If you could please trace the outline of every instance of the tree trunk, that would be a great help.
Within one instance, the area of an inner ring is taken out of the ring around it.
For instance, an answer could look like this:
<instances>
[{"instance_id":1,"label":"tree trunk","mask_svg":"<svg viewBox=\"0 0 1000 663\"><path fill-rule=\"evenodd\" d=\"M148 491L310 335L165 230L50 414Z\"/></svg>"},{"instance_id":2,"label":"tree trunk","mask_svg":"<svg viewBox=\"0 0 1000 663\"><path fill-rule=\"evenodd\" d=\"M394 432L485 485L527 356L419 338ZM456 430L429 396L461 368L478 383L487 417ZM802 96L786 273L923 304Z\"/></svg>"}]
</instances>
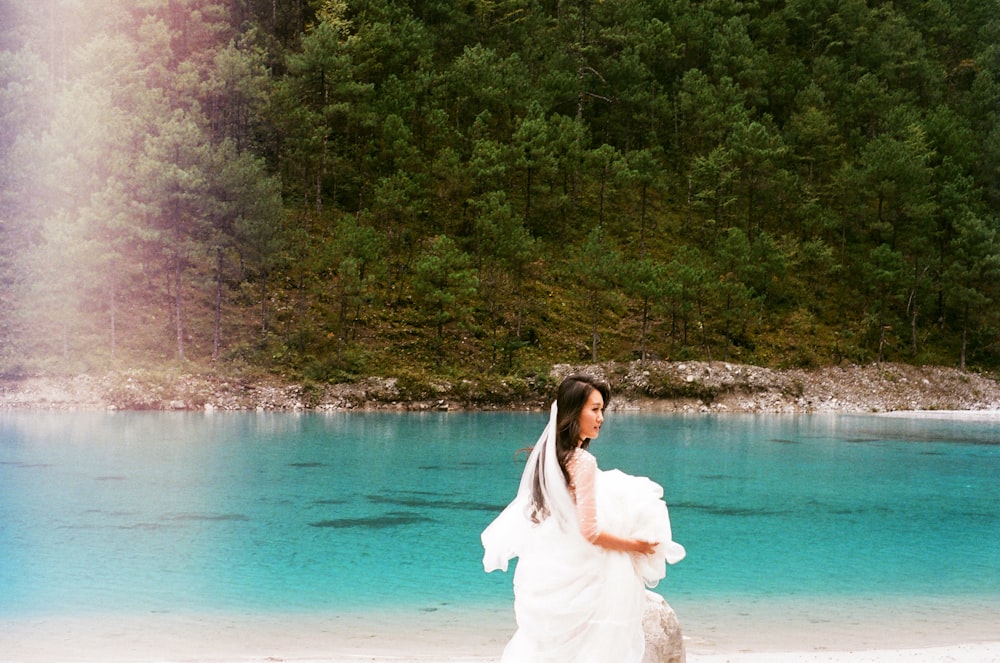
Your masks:
<instances>
[{"instance_id":1,"label":"tree trunk","mask_svg":"<svg viewBox=\"0 0 1000 663\"><path fill-rule=\"evenodd\" d=\"M113 361L116 357L117 334L116 325L116 282L113 277L110 281L109 303L110 307L110 328L111 358Z\"/></svg>"},{"instance_id":2,"label":"tree trunk","mask_svg":"<svg viewBox=\"0 0 1000 663\"><path fill-rule=\"evenodd\" d=\"M599 309L596 291L592 296L592 309L593 313L592 326L592 363L597 363L598 359L597 345L599 341L598 332L598 327Z\"/></svg>"},{"instance_id":3,"label":"tree trunk","mask_svg":"<svg viewBox=\"0 0 1000 663\"><path fill-rule=\"evenodd\" d=\"M728 353L731 335L730 323L732 314L732 299L731 295L727 294L726 297L725 312L723 326L723 361L728 361Z\"/></svg>"},{"instance_id":4,"label":"tree trunk","mask_svg":"<svg viewBox=\"0 0 1000 663\"><path fill-rule=\"evenodd\" d=\"M532 183L533 170L531 166L528 166L526 173L525 209L524 214L525 222L526 226L530 227L531 219L532 188L533 182Z\"/></svg>"},{"instance_id":5,"label":"tree trunk","mask_svg":"<svg viewBox=\"0 0 1000 663\"><path fill-rule=\"evenodd\" d=\"M267 278L268 274L265 270L261 275L261 330L262 334L266 334L268 327L267 295Z\"/></svg>"},{"instance_id":6,"label":"tree trunk","mask_svg":"<svg viewBox=\"0 0 1000 663\"><path fill-rule=\"evenodd\" d=\"M182 290L181 286L182 276L182 263L179 251L176 251L174 257L175 304L175 323L177 346L177 353L178 359L182 361L185 359L184 344L184 338L182 310Z\"/></svg>"},{"instance_id":7,"label":"tree trunk","mask_svg":"<svg viewBox=\"0 0 1000 663\"><path fill-rule=\"evenodd\" d=\"M648 190L648 185L644 182L641 187L640 206L640 226L639 249L639 255L640 259L645 258L646 252L646 236L647 232L646 225L646 217Z\"/></svg>"},{"instance_id":8,"label":"tree trunk","mask_svg":"<svg viewBox=\"0 0 1000 663\"><path fill-rule=\"evenodd\" d=\"M645 363L647 356L647 347L646 343L648 327L650 298L646 296L643 302L643 307L641 329L640 358L640 363Z\"/></svg>"},{"instance_id":9,"label":"tree trunk","mask_svg":"<svg viewBox=\"0 0 1000 663\"><path fill-rule=\"evenodd\" d=\"M181 212L177 200L174 199L171 220L173 224L174 237L173 258L173 273L175 290L174 295L174 305L175 327L177 347L177 357L179 361L185 361L182 294L183 258L181 252L182 243Z\"/></svg>"},{"instance_id":10,"label":"tree trunk","mask_svg":"<svg viewBox=\"0 0 1000 663\"><path fill-rule=\"evenodd\" d=\"M322 216L323 212L322 187L322 169L316 174L315 183L315 200L317 216Z\"/></svg>"},{"instance_id":11,"label":"tree trunk","mask_svg":"<svg viewBox=\"0 0 1000 663\"><path fill-rule=\"evenodd\" d=\"M339 364L342 361L343 351L348 331L347 326L347 321L349 305L349 299L345 288L341 295L339 318L338 343L337 346L337 360Z\"/></svg>"},{"instance_id":12,"label":"tree trunk","mask_svg":"<svg viewBox=\"0 0 1000 663\"><path fill-rule=\"evenodd\" d=\"M523 315L524 304L523 285L523 279L522 270L518 269L516 273L515 287L516 289L516 306L515 329L515 338L521 339Z\"/></svg>"},{"instance_id":13,"label":"tree trunk","mask_svg":"<svg viewBox=\"0 0 1000 663\"><path fill-rule=\"evenodd\" d=\"M880 366L884 361L884 349L886 337L886 333L887 325L880 321L879 330L880 330L879 335L878 354L877 359Z\"/></svg>"},{"instance_id":14,"label":"tree trunk","mask_svg":"<svg viewBox=\"0 0 1000 663\"><path fill-rule=\"evenodd\" d=\"M966 367L967 340L968 330L969 306L966 305L963 317L960 363L960 370L965 371Z\"/></svg>"},{"instance_id":15,"label":"tree trunk","mask_svg":"<svg viewBox=\"0 0 1000 663\"><path fill-rule=\"evenodd\" d=\"M712 358L711 351L708 339L706 326L704 322L705 318L702 302L699 299L697 303L698 313L698 324L702 337L702 341L706 354L709 365L712 365Z\"/></svg>"},{"instance_id":16,"label":"tree trunk","mask_svg":"<svg viewBox=\"0 0 1000 663\"><path fill-rule=\"evenodd\" d=\"M221 317L222 295L222 281L223 253L221 247L217 247L216 280L215 314L213 344L213 353L212 357L213 361L217 361L220 353L221 335Z\"/></svg>"}]
</instances>

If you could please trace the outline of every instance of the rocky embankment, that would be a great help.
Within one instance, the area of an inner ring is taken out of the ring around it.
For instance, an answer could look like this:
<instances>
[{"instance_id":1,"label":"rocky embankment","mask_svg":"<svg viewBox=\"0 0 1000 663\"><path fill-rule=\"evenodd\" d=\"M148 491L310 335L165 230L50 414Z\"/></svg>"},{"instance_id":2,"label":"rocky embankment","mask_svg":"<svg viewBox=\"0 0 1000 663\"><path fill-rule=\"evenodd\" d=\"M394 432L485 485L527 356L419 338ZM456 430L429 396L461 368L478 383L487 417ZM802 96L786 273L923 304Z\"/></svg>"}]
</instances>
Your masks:
<instances>
[{"instance_id":1,"label":"rocky embankment","mask_svg":"<svg viewBox=\"0 0 1000 663\"><path fill-rule=\"evenodd\" d=\"M673 412L883 412L907 410L1000 410L1000 383L995 378L949 368L889 364L780 370L721 362L637 362L574 366L556 365L548 375L523 378L417 382L411 379L369 378L348 384L289 384L270 379L250 380L243 378L193 374L153 375L137 372L119 372L100 375L0 377L0 409L119 410L241 410L291 411L508 409L543 408L552 397L556 383L573 371L588 371L606 379L612 386L615 407Z\"/></svg>"}]
</instances>

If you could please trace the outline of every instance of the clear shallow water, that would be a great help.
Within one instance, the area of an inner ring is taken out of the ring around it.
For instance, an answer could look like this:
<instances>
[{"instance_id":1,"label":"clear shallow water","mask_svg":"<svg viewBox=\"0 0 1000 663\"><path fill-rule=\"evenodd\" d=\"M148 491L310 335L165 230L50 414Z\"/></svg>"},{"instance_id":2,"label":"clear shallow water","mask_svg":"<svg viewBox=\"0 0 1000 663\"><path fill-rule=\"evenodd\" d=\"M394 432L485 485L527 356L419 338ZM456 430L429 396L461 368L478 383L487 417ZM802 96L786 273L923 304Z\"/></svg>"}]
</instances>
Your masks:
<instances>
[{"instance_id":1,"label":"clear shallow water","mask_svg":"<svg viewBox=\"0 0 1000 663\"><path fill-rule=\"evenodd\" d=\"M479 533L513 495L521 469L513 452L535 441L546 419L541 413L384 414L5 413L0 422L0 618L126 613L273 612L382 610L407 606L418 612L450 607L510 606L510 574L483 574ZM933 600L976 606L1000 604L1000 421L963 421L839 415L759 416L670 416L613 412L593 449L601 466L649 476L664 486L676 538L688 548L688 558L670 569L659 589L674 604L823 600L847 602Z\"/></svg>"}]
</instances>

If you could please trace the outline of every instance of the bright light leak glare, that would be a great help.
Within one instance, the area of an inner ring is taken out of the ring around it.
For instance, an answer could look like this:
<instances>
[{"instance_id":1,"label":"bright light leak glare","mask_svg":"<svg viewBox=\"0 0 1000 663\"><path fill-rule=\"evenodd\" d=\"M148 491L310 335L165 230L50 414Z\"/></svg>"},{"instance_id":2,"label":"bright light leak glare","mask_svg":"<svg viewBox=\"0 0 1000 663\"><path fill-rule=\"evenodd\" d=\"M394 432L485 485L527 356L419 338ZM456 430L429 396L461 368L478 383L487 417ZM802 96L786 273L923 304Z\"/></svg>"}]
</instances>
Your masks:
<instances>
[{"instance_id":1,"label":"bright light leak glare","mask_svg":"<svg viewBox=\"0 0 1000 663\"><path fill-rule=\"evenodd\" d=\"M116 4L89 0L40 0L22 3L17 12L24 51L37 65L23 99L31 125L23 128L16 165L26 176L25 188L31 203L22 222L33 235L26 272L30 291L26 293L22 329L27 350L65 357L72 345L76 355L89 353L77 343L89 335L84 321L94 317L83 312L93 309L92 296L100 284L93 269L103 252L89 224L100 214L94 203L105 191L108 179L107 148L114 139L108 75L113 65L101 47L108 42L106 15L117 10Z\"/></svg>"},{"instance_id":2,"label":"bright light leak glare","mask_svg":"<svg viewBox=\"0 0 1000 663\"><path fill-rule=\"evenodd\" d=\"M20 25L18 42L37 65L21 100L32 125L20 128L22 148L10 163L25 174L22 191L30 191L31 207L22 222L34 239L27 248L26 287L22 302L22 341L29 354L49 357L55 362L94 356L114 358L123 321L164 329L171 312L158 296L165 285L143 278L144 265L163 260L162 250L150 249L157 203L162 204L149 180L168 168L140 168L157 136L179 104L174 89L179 86L171 77L171 30L160 11L167 6L154 0L25 0L14 12ZM171 5L179 25L196 23L187 1ZM142 312L122 310L124 300L149 307Z\"/></svg>"}]
</instances>

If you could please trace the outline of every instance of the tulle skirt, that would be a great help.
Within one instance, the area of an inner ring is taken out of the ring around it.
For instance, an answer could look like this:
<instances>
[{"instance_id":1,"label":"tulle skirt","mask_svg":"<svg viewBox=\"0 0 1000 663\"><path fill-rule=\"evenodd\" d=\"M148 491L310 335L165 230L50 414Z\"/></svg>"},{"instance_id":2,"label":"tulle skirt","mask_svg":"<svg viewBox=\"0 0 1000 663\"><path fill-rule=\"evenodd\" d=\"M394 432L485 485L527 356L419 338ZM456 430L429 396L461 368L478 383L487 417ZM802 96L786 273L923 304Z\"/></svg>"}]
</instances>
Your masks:
<instances>
[{"instance_id":1,"label":"tulle skirt","mask_svg":"<svg viewBox=\"0 0 1000 663\"><path fill-rule=\"evenodd\" d=\"M661 487L648 479L614 471L598 472L595 488L598 499L598 522L602 530L618 535L660 542L654 555L637 555L604 549L585 540L574 523L561 524L553 517L535 526L526 516L527 500L522 496L514 500L483 533L485 570L507 569L510 558L518 557L514 578L515 612L518 628L503 652L502 663L641 663L645 639L641 627L645 588L654 586L665 576L666 564L679 561L685 555L683 547L673 541L668 514Z\"/></svg>"}]
</instances>

